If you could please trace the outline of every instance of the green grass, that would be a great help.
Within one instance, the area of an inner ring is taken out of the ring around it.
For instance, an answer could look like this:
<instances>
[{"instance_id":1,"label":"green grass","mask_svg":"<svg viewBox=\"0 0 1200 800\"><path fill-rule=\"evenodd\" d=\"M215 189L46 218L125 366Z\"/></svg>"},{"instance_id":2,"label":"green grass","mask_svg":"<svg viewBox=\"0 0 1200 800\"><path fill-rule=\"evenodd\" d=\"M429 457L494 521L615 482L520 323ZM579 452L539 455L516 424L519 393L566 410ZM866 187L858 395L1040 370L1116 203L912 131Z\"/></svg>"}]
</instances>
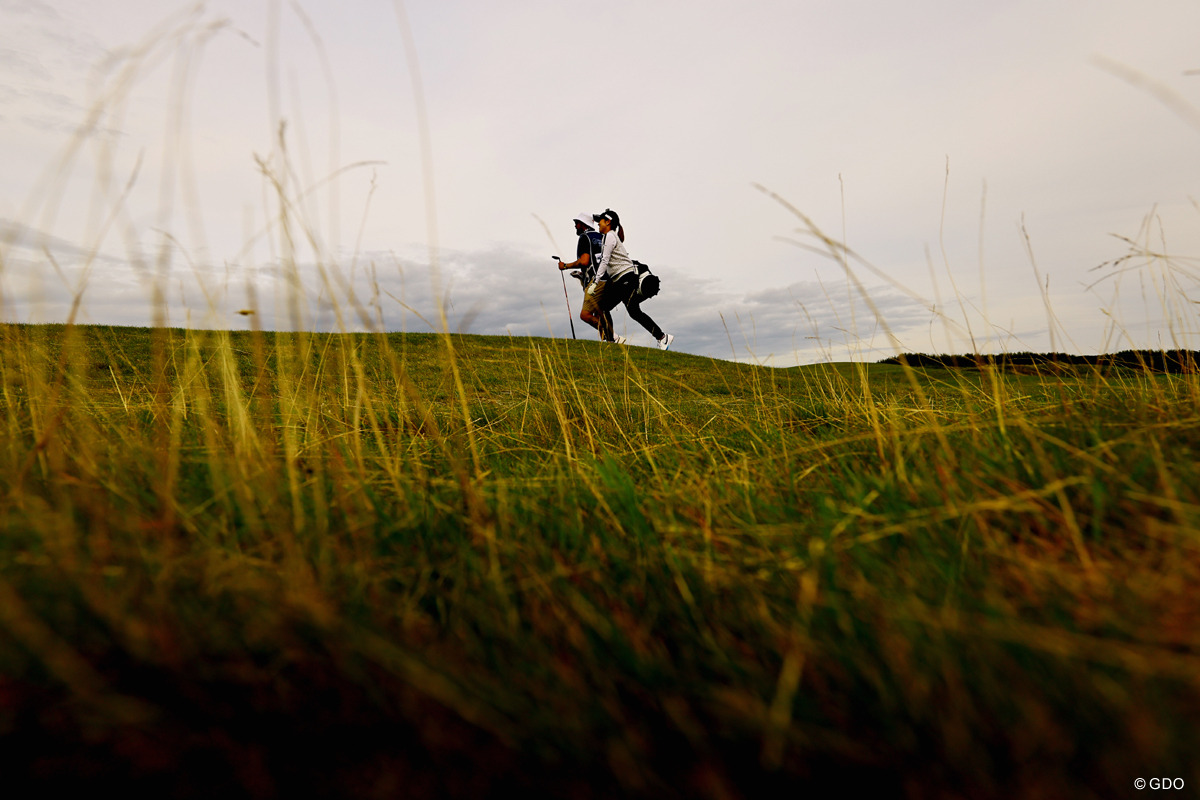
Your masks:
<instances>
[{"instance_id":1,"label":"green grass","mask_svg":"<svg viewBox=\"0 0 1200 800\"><path fill-rule=\"evenodd\" d=\"M8 325L0 334L0 776L92 790L106 783L180 795L480 796L508 787L566 796L738 796L854 785L917 795L1113 797L1139 777L1172 776L1200 786L1200 560L1200 383L1195 376L1081 368L1050 374L852 364L773 369L592 342L471 336L270 334Z\"/></svg>"}]
</instances>

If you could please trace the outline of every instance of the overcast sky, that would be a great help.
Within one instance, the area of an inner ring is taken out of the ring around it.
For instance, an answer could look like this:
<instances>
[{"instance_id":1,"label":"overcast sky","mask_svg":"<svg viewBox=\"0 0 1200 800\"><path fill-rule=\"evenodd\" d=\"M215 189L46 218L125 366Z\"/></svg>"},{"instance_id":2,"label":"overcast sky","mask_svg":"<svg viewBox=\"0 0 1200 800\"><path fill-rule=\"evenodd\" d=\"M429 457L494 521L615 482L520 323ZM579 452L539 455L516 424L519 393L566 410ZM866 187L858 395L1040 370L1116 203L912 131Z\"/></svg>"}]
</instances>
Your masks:
<instances>
[{"instance_id":1,"label":"overcast sky","mask_svg":"<svg viewBox=\"0 0 1200 800\"><path fill-rule=\"evenodd\" d=\"M1200 4L1192 0L911 0L586 3L552 0L337 0L226 0L174 6L169 0L0 0L0 312L11 321L64 321L78 292L81 322L149 324L160 295L171 324L243 328L250 323L235 312L255 306L265 327L430 329L443 299L451 328L476 333L569 336L567 302L577 315L582 291L563 283L549 256L574 257L573 215L614 208L626 223L628 250L662 276L663 293L643 306L687 352L783 365L914 352L1111 351L1135 347L1196 347L1200 227ZM616 321L638 346L654 344L620 309ZM1129 258L1131 247L1124 236L1171 258ZM850 249L839 261L812 228ZM576 319L580 338L595 334Z\"/></svg>"}]
</instances>

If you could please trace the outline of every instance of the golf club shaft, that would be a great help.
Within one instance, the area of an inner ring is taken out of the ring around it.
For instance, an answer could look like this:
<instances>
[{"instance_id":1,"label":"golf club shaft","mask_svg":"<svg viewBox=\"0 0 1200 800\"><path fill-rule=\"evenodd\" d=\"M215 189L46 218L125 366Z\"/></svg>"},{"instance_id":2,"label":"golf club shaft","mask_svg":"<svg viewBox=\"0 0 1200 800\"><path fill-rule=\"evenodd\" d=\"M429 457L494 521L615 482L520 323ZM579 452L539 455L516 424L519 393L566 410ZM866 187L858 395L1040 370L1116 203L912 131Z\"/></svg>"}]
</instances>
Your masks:
<instances>
[{"instance_id":1,"label":"golf club shaft","mask_svg":"<svg viewBox=\"0 0 1200 800\"><path fill-rule=\"evenodd\" d=\"M564 292L564 298L566 298L569 317L570 326L572 334L572 338L576 339L575 329L573 323L573 313L570 308L568 295L565 283L565 278L560 274L560 278L562 276Z\"/></svg>"},{"instance_id":2,"label":"golf club shaft","mask_svg":"<svg viewBox=\"0 0 1200 800\"><path fill-rule=\"evenodd\" d=\"M563 282L564 296L568 310L569 320L573 340L577 338L575 332L573 321L573 313L570 308L569 301L569 297L565 281L565 276L562 275L562 271L560 269L560 276ZM551 257L556 261L561 261L561 259L557 256Z\"/></svg>"}]
</instances>

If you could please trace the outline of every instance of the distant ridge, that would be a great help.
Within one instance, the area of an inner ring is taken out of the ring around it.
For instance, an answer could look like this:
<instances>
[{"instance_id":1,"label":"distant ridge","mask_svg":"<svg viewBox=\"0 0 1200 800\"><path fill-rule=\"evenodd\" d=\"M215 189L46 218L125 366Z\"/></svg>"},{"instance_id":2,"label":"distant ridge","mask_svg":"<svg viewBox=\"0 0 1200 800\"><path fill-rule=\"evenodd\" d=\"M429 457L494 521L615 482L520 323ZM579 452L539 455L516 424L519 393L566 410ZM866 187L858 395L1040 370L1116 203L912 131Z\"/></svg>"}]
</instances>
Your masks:
<instances>
[{"instance_id":1,"label":"distant ridge","mask_svg":"<svg viewBox=\"0 0 1200 800\"><path fill-rule=\"evenodd\" d=\"M986 366L1011 371L1027 371L1031 369L1052 371L1068 367L1090 367L1102 370L1118 368L1165 374L1193 374L1199 372L1200 352L1188 350L1128 350L1112 354L1094 355L1077 355L1058 353L1035 353L1029 352L971 355L952 355L904 354L880 360L879 364L906 365L916 367L951 368L981 368Z\"/></svg>"}]
</instances>

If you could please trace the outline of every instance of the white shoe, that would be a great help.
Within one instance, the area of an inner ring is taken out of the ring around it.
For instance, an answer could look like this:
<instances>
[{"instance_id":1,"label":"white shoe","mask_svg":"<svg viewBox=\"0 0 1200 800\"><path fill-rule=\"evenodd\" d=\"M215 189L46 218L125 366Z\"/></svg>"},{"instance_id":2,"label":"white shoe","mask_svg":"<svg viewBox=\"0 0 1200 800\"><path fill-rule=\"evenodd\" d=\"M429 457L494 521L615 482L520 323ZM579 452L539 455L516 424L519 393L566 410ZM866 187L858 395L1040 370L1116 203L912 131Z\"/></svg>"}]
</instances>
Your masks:
<instances>
[{"instance_id":1,"label":"white shoe","mask_svg":"<svg viewBox=\"0 0 1200 800\"><path fill-rule=\"evenodd\" d=\"M626 344L628 338L624 336L616 336L613 343L620 344Z\"/></svg>"},{"instance_id":2,"label":"white shoe","mask_svg":"<svg viewBox=\"0 0 1200 800\"><path fill-rule=\"evenodd\" d=\"M675 337L672 335L664 333L663 339L658 340L658 345L659 349L665 351L669 349Z\"/></svg>"}]
</instances>

